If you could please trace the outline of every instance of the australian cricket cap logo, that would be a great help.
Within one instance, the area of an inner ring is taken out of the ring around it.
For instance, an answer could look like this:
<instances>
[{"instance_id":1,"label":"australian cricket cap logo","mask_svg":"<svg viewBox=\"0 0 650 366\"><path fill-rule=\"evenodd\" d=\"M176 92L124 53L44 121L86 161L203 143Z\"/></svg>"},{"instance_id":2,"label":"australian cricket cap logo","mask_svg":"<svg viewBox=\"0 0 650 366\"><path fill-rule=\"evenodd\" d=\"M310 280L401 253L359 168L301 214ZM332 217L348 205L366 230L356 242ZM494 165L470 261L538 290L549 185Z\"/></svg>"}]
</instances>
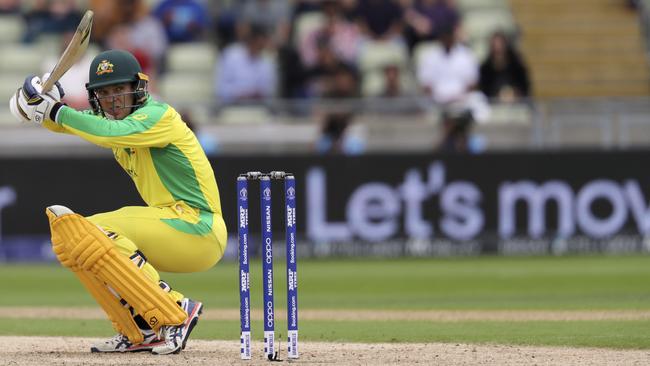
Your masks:
<instances>
[{"instance_id":1,"label":"australian cricket cap logo","mask_svg":"<svg viewBox=\"0 0 650 366\"><path fill-rule=\"evenodd\" d=\"M108 73L112 73L113 71L113 67L114 65L107 60L102 60L98 65L96 73L98 75L102 75Z\"/></svg>"}]
</instances>

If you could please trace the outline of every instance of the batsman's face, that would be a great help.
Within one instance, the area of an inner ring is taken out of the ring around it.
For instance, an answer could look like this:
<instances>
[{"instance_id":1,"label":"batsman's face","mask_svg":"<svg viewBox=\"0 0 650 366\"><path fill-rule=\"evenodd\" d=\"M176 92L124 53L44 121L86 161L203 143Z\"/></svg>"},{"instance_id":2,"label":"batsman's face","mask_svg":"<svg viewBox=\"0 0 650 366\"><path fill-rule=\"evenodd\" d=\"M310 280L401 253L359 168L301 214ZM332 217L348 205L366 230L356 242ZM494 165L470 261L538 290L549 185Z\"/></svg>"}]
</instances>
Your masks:
<instances>
[{"instance_id":1,"label":"batsman's face","mask_svg":"<svg viewBox=\"0 0 650 366\"><path fill-rule=\"evenodd\" d=\"M129 83L122 83L98 88L95 92L100 102L100 104L104 112L109 118L118 120L122 119L131 114L132 108L134 104L133 86Z\"/></svg>"}]
</instances>

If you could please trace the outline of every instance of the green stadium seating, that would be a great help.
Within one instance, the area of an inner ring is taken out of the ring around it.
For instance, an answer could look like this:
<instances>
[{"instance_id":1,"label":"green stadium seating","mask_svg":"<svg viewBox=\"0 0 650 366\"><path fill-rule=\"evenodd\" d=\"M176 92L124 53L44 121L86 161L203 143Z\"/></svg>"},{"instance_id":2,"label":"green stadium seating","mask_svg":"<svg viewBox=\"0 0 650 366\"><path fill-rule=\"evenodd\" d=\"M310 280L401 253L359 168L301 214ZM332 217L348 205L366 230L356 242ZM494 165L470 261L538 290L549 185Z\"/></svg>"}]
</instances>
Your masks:
<instances>
[{"instance_id":1,"label":"green stadium seating","mask_svg":"<svg viewBox=\"0 0 650 366\"><path fill-rule=\"evenodd\" d=\"M494 8L504 9L508 9L509 6L507 0L457 0L456 2L458 7L462 12L481 9L482 10Z\"/></svg>"},{"instance_id":2,"label":"green stadium seating","mask_svg":"<svg viewBox=\"0 0 650 366\"><path fill-rule=\"evenodd\" d=\"M215 67L218 56L218 51L211 43L203 42L197 42L193 43L177 44L169 46L167 54L167 72L194 72L206 75L211 75Z\"/></svg>"},{"instance_id":3,"label":"green stadium seating","mask_svg":"<svg viewBox=\"0 0 650 366\"><path fill-rule=\"evenodd\" d=\"M308 12L302 14L296 19L295 24L295 32L293 41L295 46L298 47L311 32L319 28L323 25L325 20L322 14L318 12Z\"/></svg>"},{"instance_id":4,"label":"green stadium seating","mask_svg":"<svg viewBox=\"0 0 650 366\"><path fill-rule=\"evenodd\" d=\"M13 73L24 76L31 73L36 74L40 72L44 56L40 49L37 47L29 45L12 44L0 47L0 53L3 57L0 57L0 72L4 74L7 73Z\"/></svg>"},{"instance_id":5,"label":"green stadium seating","mask_svg":"<svg viewBox=\"0 0 650 366\"><path fill-rule=\"evenodd\" d=\"M0 43L16 43L20 41L24 32L25 27L23 20L20 16L12 15L0 15Z\"/></svg>"},{"instance_id":6,"label":"green stadium seating","mask_svg":"<svg viewBox=\"0 0 650 366\"><path fill-rule=\"evenodd\" d=\"M265 106L228 106L223 108L222 108L217 116L217 122L221 124L263 124L271 121L271 116Z\"/></svg>"},{"instance_id":7,"label":"green stadium seating","mask_svg":"<svg viewBox=\"0 0 650 366\"><path fill-rule=\"evenodd\" d=\"M204 75L193 73L186 73L177 72L173 73L168 73L162 76L158 83L158 88L163 99L175 105L183 106L188 105L209 104L214 102L213 79L212 75Z\"/></svg>"},{"instance_id":8,"label":"green stadium seating","mask_svg":"<svg viewBox=\"0 0 650 366\"><path fill-rule=\"evenodd\" d=\"M516 31L516 26L512 15L508 9L492 9L488 10L478 10L465 12L463 16L463 26L469 42L482 41L486 42L495 31L502 31L508 34L514 34Z\"/></svg>"}]
</instances>

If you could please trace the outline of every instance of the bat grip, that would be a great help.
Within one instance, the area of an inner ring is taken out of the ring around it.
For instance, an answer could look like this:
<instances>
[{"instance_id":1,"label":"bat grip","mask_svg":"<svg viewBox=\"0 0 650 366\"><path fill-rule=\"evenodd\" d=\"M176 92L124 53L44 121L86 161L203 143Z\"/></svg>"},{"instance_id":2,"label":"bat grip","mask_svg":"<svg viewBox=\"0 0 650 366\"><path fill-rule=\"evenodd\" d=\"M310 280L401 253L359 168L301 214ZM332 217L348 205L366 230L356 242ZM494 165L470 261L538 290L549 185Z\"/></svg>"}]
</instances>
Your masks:
<instances>
[{"instance_id":1,"label":"bat grip","mask_svg":"<svg viewBox=\"0 0 650 366\"><path fill-rule=\"evenodd\" d=\"M55 82L51 76L43 83L43 91L41 92L45 93L51 90Z\"/></svg>"}]
</instances>

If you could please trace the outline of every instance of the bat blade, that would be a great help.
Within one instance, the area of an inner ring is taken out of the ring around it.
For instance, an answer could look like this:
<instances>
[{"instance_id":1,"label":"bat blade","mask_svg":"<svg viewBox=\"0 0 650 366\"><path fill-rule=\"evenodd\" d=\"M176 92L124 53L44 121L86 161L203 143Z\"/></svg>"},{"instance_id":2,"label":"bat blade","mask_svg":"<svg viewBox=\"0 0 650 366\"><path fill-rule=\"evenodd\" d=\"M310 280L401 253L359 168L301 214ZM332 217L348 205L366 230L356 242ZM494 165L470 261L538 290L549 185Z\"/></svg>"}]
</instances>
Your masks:
<instances>
[{"instance_id":1,"label":"bat blade","mask_svg":"<svg viewBox=\"0 0 650 366\"><path fill-rule=\"evenodd\" d=\"M52 70L49 77L42 88L45 92L49 91L56 82L78 61L87 49L90 38L93 20L93 11L90 10L86 11L79 24L71 40L55 66Z\"/></svg>"}]
</instances>

